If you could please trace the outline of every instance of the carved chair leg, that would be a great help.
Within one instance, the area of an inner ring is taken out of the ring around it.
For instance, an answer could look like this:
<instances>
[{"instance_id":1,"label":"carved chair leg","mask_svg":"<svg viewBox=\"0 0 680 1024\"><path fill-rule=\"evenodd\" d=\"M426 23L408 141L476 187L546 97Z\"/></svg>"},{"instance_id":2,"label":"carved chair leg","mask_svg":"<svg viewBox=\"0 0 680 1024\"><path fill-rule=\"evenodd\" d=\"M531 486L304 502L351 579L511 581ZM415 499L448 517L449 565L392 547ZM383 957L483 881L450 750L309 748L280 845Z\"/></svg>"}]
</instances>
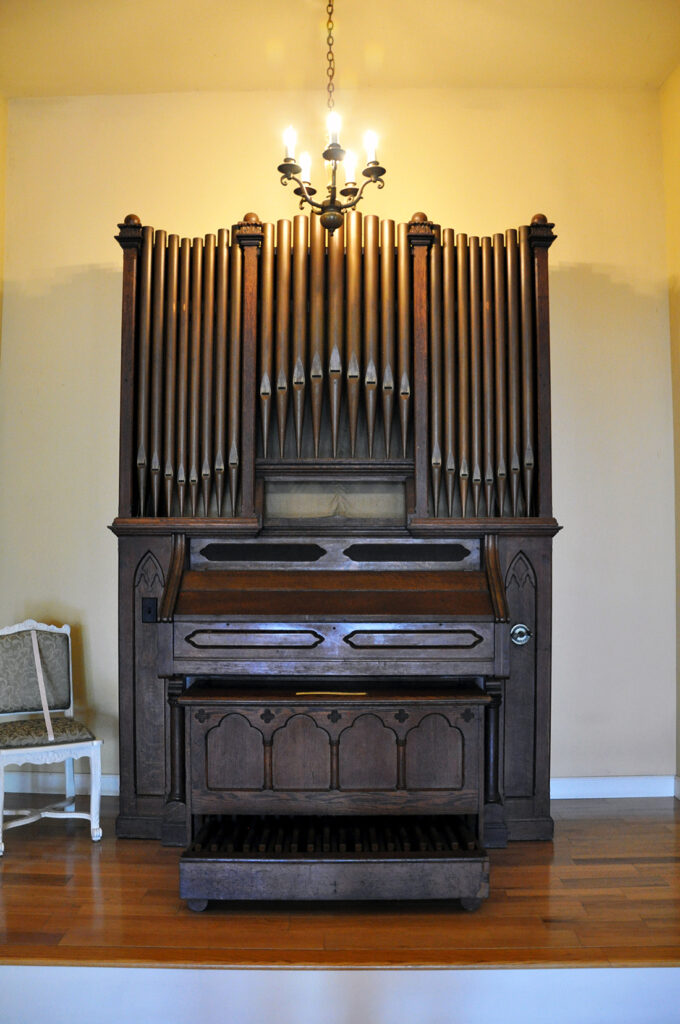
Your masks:
<instances>
[{"instance_id":1,"label":"carved chair leg","mask_svg":"<svg viewBox=\"0 0 680 1024\"><path fill-rule=\"evenodd\" d=\"M65 795L67 799L65 810L71 811L75 809L75 796L76 792L75 787L74 762L74 758L68 758L64 761L65 779Z\"/></svg>"},{"instance_id":2,"label":"carved chair leg","mask_svg":"<svg viewBox=\"0 0 680 1024\"><path fill-rule=\"evenodd\" d=\"M91 833L92 841L99 841L102 837L102 830L99 825L99 821L101 790L101 753L99 744L95 744L91 749L90 756L90 811Z\"/></svg>"}]
</instances>

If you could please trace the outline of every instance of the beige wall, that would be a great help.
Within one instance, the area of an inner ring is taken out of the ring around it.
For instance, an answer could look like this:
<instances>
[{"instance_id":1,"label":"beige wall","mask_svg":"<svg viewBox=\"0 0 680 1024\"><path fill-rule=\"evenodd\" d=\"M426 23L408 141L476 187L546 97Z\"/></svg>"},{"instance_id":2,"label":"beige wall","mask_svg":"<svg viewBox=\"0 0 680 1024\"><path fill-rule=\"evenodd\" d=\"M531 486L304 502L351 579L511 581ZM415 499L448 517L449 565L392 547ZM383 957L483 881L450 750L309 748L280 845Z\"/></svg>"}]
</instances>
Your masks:
<instances>
[{"instance_id":1,"label":"beige wall","mask_svg":"<svg viewBox=\"0 0 680 1024\"><path fill-rule=\"evenodd\" d=\"M7 140L7 100L0 96L0 354L2 341L1 337L4 273L5 214L5 194L6 172Z\"/></svg>"},{"instance_id":2,"label":"beige wall","mask_svg":"<svg viewBox=\"0 0 680 1024\"><path fill-rule=\"evenodd\" d=\"M553 748L553 776L672 774L675 763L675 657L672 427L659 99L654 92L553 90L429 90L340 95L337 102L358 142L369 122L381 132L380 154L388 168L387 188L364 202L365 211L404 220L419 208L445 226L481 235L525 223L539 210L555 221L559 238L551 251L555 511L565 528L556 541ZM114 538L106 529L116 511L117 442L121 253L112 238L117 221L131 211L155 226L193 236L230 224L252 208L264 219L295 215L295 202L277 181L281 127L294 120L304 147L319 151L324 98L319 94L244 93L28 100L10 102L5 311L0 390L0 520L3 524L0 593L0 621L31 615L74 624L79 692L105 741L105 770L116 771L116 563Z\"/></svg>"},{"instance_id":3,"label":"beige wall","mask_svg":"<svg viewBox=\"0 0 680 1024\"><path fill-rule=\"evenodd\" d=\"M666 82L661 92L664 176L666 207L666 225L669 283L669 295L671 358L674 407L674 429L676 506L680 492L680 66ZM677 703L677 764L676 773L680 777L680 698ZM677 594L678 624L680 627L680 574L676 578ZM680 550L680 523L676 515L676 552ZM676 636L680 644L680 628L676 628Z\"/></svg>"}]
</instances>

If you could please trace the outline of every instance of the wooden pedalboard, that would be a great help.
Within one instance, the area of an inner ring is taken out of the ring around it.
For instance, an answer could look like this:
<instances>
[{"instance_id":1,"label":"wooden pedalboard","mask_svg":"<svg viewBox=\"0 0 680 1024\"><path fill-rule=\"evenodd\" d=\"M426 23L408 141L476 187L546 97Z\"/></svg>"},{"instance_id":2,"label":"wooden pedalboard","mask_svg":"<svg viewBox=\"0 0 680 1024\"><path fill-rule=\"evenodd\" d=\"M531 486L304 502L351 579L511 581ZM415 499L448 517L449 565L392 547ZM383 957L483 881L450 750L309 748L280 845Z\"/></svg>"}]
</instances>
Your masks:
<instances>
[{"instance_id":1,"label":"wooden pedalboard","mask_svg":"<svg viewBox=\"0 0 680 1024\"><path fill-rule=\"evenodd\" d=\"M389 688L349 692L239 689L196 683L177 699L188 715L186 735L187 811L195 839L180 861L180 892L192 909L203 910L208 899L462 899L473 910L488 893L488 860L479 840L483 833L484 710L490 698L476 686Z\"/></svg>"},{"instance_id":2,"label":"wooden pedalboard","mask_svg":"<svg viewBox=\"0 0 680 1024\"><path fill-rule=\"evenodd\" d=\"M459 899L464 910L476 910L489 892L489 860L463 816L369 817L346 817L218 816L207 819L180 861L180 895L192 910L203 911L210 899L231 900L398 900Z\"/></svg>"}]
</instances>

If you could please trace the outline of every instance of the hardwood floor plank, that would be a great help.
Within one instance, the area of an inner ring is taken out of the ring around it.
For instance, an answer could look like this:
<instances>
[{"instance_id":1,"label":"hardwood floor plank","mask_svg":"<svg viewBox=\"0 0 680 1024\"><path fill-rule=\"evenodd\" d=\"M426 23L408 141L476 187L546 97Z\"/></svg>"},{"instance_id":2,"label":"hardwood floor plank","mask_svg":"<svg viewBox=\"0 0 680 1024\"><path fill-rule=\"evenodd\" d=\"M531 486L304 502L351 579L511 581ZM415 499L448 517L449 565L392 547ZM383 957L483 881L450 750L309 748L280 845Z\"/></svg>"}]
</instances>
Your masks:
<instances>
[{"instance_id":1,"label":"hardwood floor plank","mask_svg":"<svg viewBox=\"0 0 680 1024\"><path fill-rule=\"evenodd\" d=\"M643 966L680 964L680 802L671 800L561 802L555 806L556 831L554 843L514 843L504 850L491 850L491 896L475 914L466 914L453 902L318 904L263 903L213 904L202 914L191 913L178 895L178 850L150 841L116 840L110 812L104 819L104 840L92 845L86 827L46 821L6 834L6 854L0 861L0 963L109 965L240 966Z\"/></svg>"}]
</instances>

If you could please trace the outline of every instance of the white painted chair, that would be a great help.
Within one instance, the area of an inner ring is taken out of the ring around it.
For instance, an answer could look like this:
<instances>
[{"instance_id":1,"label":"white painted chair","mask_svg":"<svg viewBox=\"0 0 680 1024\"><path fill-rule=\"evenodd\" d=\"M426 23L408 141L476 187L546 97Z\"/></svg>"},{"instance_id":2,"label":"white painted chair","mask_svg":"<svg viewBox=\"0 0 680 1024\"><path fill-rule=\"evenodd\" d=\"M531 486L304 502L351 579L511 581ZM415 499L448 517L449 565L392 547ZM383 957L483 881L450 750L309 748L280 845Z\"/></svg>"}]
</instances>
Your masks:
<instances>
[{"instance_id":1,"label":"white painted chair","mask_svg":"<svg viewBox=\"0 0 680 1024\"><path fill-rule=\"evenodd\" d=\"M0 630L0 857L4 852L3 823L8 816L14 819L4 825L6 829L29 824L43 818L80 818L89 820L92 840L101 840L102 832L99 823L101 784L101 740L97 740L86 726L73 718L73 701L70 626L57 627L28 620ZM62 763L65 767L65 798L40 808L4 810L4 770L6 765ZM75 811L74 758L90 758L90 813Z\"/></svg>"}]
</instances>

